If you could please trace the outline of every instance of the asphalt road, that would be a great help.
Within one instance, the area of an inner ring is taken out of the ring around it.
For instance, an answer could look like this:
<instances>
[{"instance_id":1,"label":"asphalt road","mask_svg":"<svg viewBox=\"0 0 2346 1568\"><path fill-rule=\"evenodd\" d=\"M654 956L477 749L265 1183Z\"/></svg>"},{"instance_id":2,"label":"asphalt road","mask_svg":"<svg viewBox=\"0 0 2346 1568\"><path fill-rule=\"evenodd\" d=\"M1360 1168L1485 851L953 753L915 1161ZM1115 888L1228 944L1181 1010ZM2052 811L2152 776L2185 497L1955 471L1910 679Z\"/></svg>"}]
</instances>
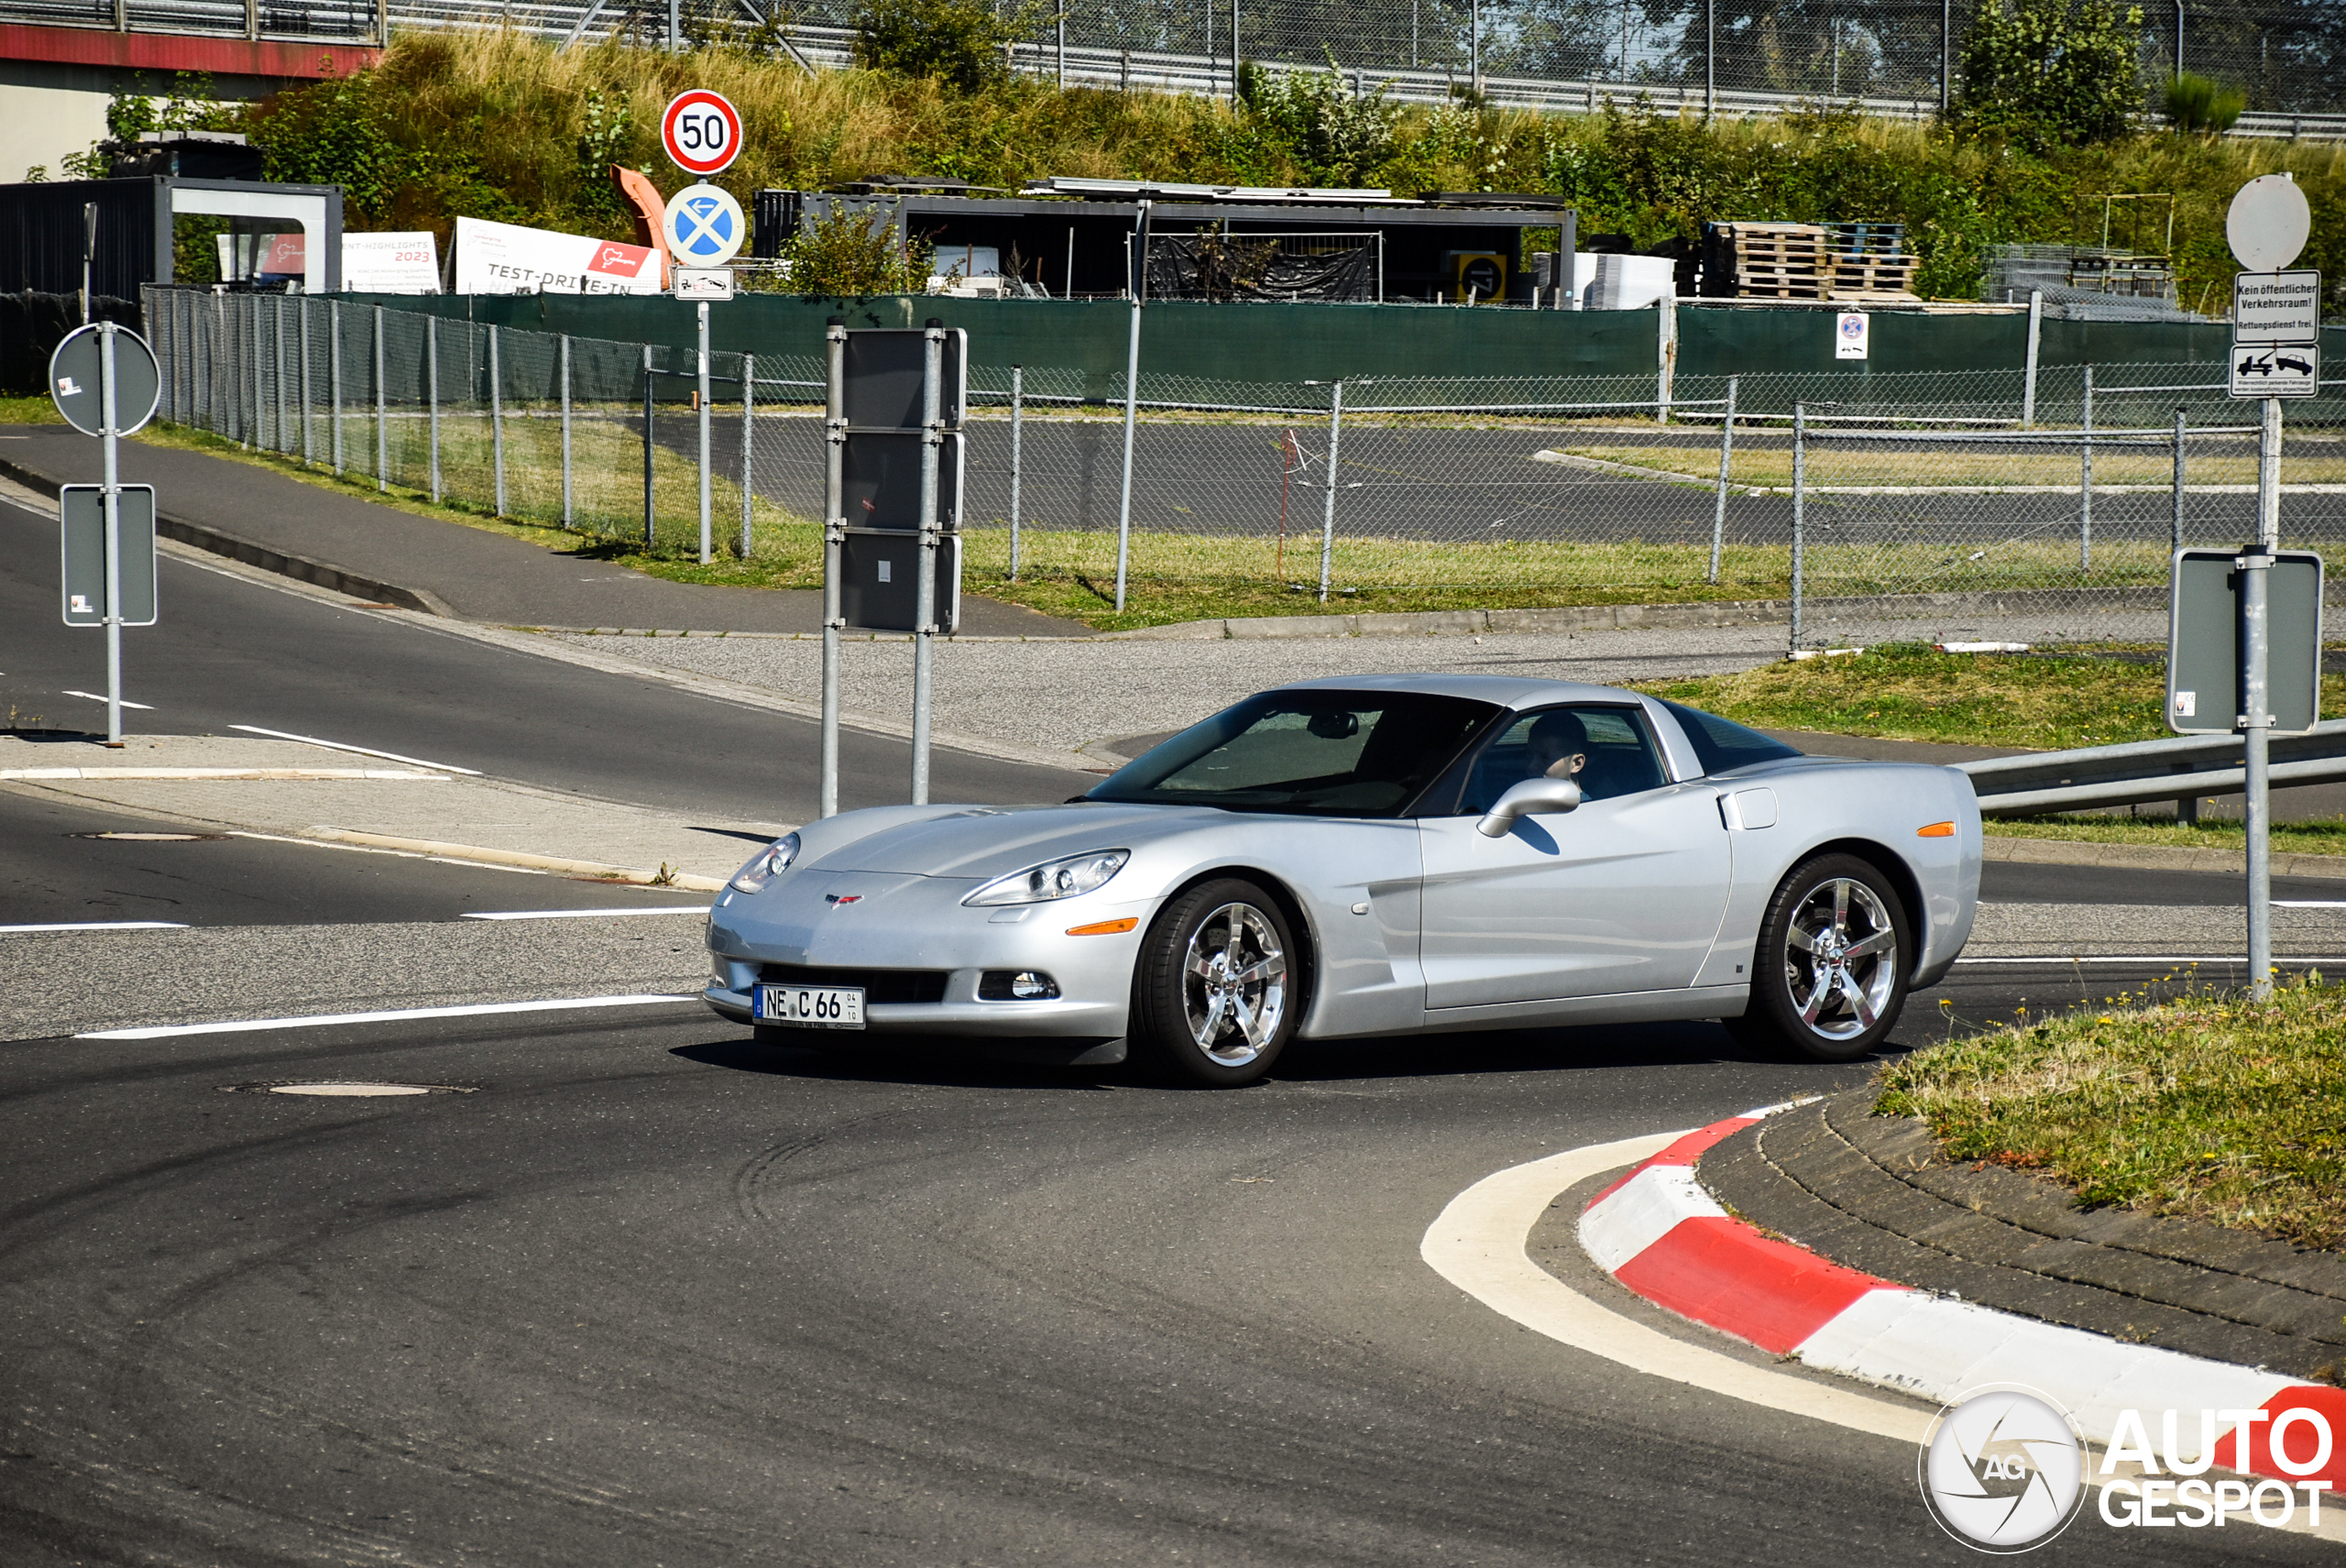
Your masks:
<instances>
[{"instance_id":1,"label":"asphalt road","mask_svg":"<svg viewBox=\"0 0 2346 1568\"><path fill-rule=\"evenodd\" d=\"M124 632L125 697L148 706L125 713L127 730L154 734L225 734L237 723L377 749L600 798L755 821L801 821L816 813L819 734L813 722L491 646L414 622L395 622L167 556L160 561L159 624ZM0 702L13 726L104 730L104 702L67 693L105 691L102 634L61 626L56 599L57 523L0 502ZM1070 773L941 750L933 758L933 787L938 797L992 802L1061 799L1072 792ZM861 806L908 799L908 743L850 730L841 739L841 798Z\"/></svg>"},{"instance_id":2,"label":"asphalt road","mask_svg":"<svg viewBox=\"0 0 2346 1568\"><path fill-rule=\"evenodd\" d=\"M554 908L635 909L707 902L702 895L352 850L191 831L185 826L105 806L0 788L0 928L31 924L156 921L208 927L392 923L455 919L469 914Z\"/></svg>"},{"instance_id":3,"label":"asphalt road","mask_svg":"<svg viewBox=\"0 0 2346 1568\"><path fill-rule=\"evenodd\" d=\"M713 1018L661 1010L658 1017L449 1021L161 1040L26 1042L0 1048L0 1241L10 1265L0 1279L0 1560L27 1568L89 1563L548 1564L1268 1564L1971 1563L1917 1499L1914 1449L1642 1376L1518 1328L1439 1279L1417 1256L1423 1231L1453 1194L1493 1170L1576 1146L1704 1123L1761 1103L1857 1083L1866 1071L1739 1060L1716 1027L1690 1025L1485 1036L1300 1051L1264 1087L1223 1095L1163 1091L1131 1079L857 1060L760 1048ZM2248 1530L2114 1533L2088 1517L2058 1544L2064 1563L2327 1562L2335 1549ZM474 1091L372 1101L224 1091L240 1084L380 1079Z\"/></svg>"}]
</instances>

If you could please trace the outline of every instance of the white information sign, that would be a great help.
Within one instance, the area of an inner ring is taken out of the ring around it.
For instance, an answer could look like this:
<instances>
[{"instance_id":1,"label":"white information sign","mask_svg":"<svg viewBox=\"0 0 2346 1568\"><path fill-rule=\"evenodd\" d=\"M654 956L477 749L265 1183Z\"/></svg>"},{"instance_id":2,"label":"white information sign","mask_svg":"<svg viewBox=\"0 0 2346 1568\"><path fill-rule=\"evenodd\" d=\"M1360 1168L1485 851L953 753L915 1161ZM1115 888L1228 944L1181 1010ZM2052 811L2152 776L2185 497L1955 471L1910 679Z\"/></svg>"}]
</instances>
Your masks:
<instances>
[{"instance_id":1,"label":"white information sign","mask_svg":"<svg viewBox=\"0 0 2346 1568\"><path fill-rule=\"evenodd\" d=\"M394 294L438 294L442 290L435 235L430 231L344 234L342 243L342 278L344 290L354 292Z\"/></svg>"},{"instance_id":2,"label":"white information sign","mask_svg":"<svg viewBox=\"0 0 2346 1568\"><path fill-rule=\"evenodd\" d=\"M720 268L732 259L747 239L748 223L740 203L727 192L713 185L699 183L687 187L668 199L663 222L663 236L678 268Z\"/></svg>"},{"instance_id":3,"label":"white information sign","mask_svg":"<svg viewBox=\"0 0 2346 1568\"><path fill-rule=\"evenodd\" d=\"M655 294L663 291L658 253L648 247L459 216L456 220L455 292L466 294L528 293Z\"/></svg>"},{"instance_id":4,"label":"white information sign","mask_svg":"<svg viewBox=\"0 0 2346 1568\"><path fill-rule=\"evenodd\" d=\"M2319 355L2317 344L2236 345L2231 351L2231 396L2248 399L2310 397L2318 394L2319 384Z\"/></svg>"},{"instance_id":5,"label":"white information sign","mask_svg":"<svg viewBox=\"0 0 2346 1568\"><path fill-rule=\"evenodd\" d=\"M2227 210L2227 239L2242 268L2253 271L2275 271L2288 267L2302 251L2310 233L2310 209L2303 192L2286 172L2261 176L2247 182L2236 194Z\"/></svg>"},{"instance_id":6,"label":"white information sign","mask_svg":"<svg viewBox=\"0 0 2346 1568\"><path fill-rule=\"evenodd\" d=\"M694 269L679 267L674 270L674 298L685 301L730 301L734 296L735 275L731 269Z\"/></svg>"},{"instance_id":7,"label":"white information sign","mask_svg":"<svg viewBox=\"0 0 2346 1568\"><path fill-rule=\"evenodd\" d=\"M2233 341L2242 344L2312 343L2318 341L2320 324L2320 272L2309 269L2236 273L2233 312Z\"/></svg>"},{"instance_id":8,"label":"white information sign","mask_svg":"<svg viewBox=\"0 0 2346 1568\"><path fill-rule=\"evenodd\" d=\"M1865 313L1843 313L1836 317L1835 353L1836 360L1866 360L1869 356L1869 317Z\"/></svg>"}]
</instances>

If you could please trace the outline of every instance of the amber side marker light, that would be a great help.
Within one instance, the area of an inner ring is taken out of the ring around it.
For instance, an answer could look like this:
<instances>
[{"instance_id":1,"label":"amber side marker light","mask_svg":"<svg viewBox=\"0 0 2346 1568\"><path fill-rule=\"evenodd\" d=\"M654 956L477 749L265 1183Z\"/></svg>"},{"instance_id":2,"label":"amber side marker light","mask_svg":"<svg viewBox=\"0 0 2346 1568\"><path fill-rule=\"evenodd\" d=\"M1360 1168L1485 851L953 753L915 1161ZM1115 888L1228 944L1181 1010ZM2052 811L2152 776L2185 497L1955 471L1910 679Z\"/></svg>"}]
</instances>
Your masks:
<instances>
[{"instance_id":1,"label":"amber side marker light","mask_svg":"<svg viewBox=\"0 0 2346 1568\"><path fill-rule=\"evenodd\" d=\"M1069 928L1066 934L1072 936L1109 935L1127 933L1135 929L1139 922L1137 916L1092 923Z\"/></svg>"},{"instance_id":2,"label":"amber side marker light","mask_svg":"<svg viewBox=\"0 0 2346 1568\"><path fill-rule=\"evenodd\" d=\"M1952 821L1944 821L1921 827L1917 831L1917 836L1924 838L1945 838L1956 836L1956 824Z\"/></svg>"}]
</instances>

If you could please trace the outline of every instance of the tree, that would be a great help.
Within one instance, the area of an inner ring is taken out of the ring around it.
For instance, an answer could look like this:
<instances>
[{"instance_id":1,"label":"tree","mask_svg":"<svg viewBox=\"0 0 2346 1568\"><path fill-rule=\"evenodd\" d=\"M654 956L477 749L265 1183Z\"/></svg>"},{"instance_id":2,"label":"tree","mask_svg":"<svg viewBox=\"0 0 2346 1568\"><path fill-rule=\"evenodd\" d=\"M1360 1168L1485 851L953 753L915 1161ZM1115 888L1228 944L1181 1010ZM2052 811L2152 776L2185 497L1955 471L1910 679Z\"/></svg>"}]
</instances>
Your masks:
<instances>
[{"instance_id":1,"label":"tree","mask_svg":"<svg viewBox=\"0 0 2346 1568\"><path fill-rule=\"evenodd\" d=\"M1025 6L1000 15L987 0L867 0L854 16L852 49L857 64L866 69L934 80L962 93L976 93L1009 75L1005 47L1024 37L1034 22Z\"/></svg>"},{"instance_id":2,"label":"tree","mask_svg":"<svg viewBox=\"0 0 2346 1568\"><path fill-rule=\"evenodd\" d=\"M2004 130L2030 145L2078 145L2112 140L2124 136L2141 103L2137 76L2143 16L2138 6L2121 11L2109 0L1984 0L1963 47L1956 118L1968 130Z\"/></svg>"}]
</instances>

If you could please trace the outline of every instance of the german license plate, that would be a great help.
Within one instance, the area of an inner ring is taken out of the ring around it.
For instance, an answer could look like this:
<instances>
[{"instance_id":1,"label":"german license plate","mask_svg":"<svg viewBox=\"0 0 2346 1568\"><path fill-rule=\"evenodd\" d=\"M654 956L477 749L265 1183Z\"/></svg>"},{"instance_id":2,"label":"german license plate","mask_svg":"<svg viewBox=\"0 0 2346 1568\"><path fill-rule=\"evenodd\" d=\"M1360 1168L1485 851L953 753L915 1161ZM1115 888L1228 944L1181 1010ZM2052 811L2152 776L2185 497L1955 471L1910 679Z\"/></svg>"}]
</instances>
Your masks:
<instances>
[{"instance_id":1,"label":"german license plate","mask_svg":"<svg viewBox=\"0 0 2346 1568\"><path fill-rule=\"evenodd\" d=\"M791 1026L859 1030L864 1028L864 990L855 987L818 987L760 984L756 989L752 1015L759 1023Z\"/></svg>"}]
</instances>

